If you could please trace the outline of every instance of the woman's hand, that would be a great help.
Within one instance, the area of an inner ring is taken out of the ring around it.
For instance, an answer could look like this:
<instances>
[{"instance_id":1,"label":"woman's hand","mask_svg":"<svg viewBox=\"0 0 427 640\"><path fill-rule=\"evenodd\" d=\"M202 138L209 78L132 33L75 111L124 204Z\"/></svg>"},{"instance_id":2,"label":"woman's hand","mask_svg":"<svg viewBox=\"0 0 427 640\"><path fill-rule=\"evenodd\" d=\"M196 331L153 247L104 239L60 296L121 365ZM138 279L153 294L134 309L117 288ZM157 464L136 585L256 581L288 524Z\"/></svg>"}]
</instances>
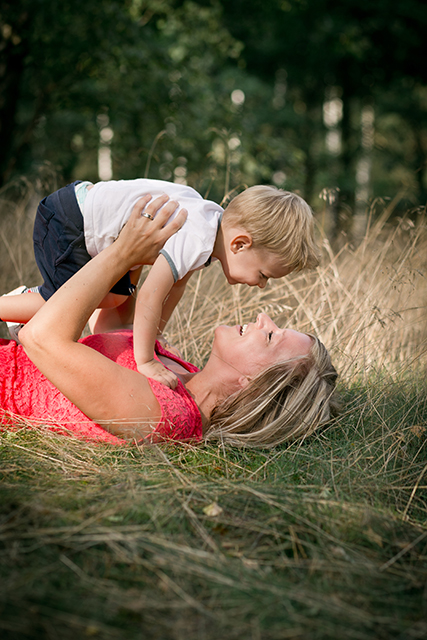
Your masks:
<instances>
[{"instance_id":1,"label":"woman's hand","mask_svg":"<svg viewBox=\"0 0 427 640\"><path fill-rule=\"evenodd\" d=\"M183 208L171 222L167 224L170 217L179 206L177 202L169 200L167 194L152 200L150 195L141 198L134 206L129 219L122 229L115 243L120 246L126 255L123 259L129 264L129 268L138 264L153 264L165 242L183 226L187 216L187 211Z\"/></svg>"}]
</instances>

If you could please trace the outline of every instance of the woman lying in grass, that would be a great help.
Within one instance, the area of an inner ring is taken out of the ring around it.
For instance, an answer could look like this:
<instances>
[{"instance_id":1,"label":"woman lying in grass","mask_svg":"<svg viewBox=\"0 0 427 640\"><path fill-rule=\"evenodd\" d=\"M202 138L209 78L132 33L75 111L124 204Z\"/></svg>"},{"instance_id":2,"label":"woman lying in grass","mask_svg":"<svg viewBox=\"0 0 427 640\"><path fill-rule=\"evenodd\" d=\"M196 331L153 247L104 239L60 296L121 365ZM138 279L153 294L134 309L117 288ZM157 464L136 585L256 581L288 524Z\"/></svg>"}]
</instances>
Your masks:
<instances>
[{"instance_id":1,"label":"woman lying in grass","mask_svg":"<svg viewBox=\"0 0 427 640\"><path fill-rule=\"evenodd\" d=\"M260 314L255 322L242 326L220 326L216 329L211 355L202 371L157 344L157 357L178 376L179 382L174 390L138 373L133 355L132 330L121 328L133 320L133 301L131 297L126 316L116 317L113 310L100 310L97 325L109 331L78 340L89 318L108 291L135 264L151 264L168 237L184 223L185 214L181 214L165 228L164 226L176 205L160 207L159 200L141 199L117 240L88 263L60 288L21 330L19 336L22 346L10 341L0 340L0 399L4 424L17 415L53 429L72 432L80 438L101 440L118 444L127 441L160 441L164 439L195 441L218 439L241 446L274 446L286 440L306 436L330 418L336 374L327 351L317 338L288 329L279 329L266 314ZM140 216L146 204L146 210L155 220Z\"/></svg>"}]
</instances>

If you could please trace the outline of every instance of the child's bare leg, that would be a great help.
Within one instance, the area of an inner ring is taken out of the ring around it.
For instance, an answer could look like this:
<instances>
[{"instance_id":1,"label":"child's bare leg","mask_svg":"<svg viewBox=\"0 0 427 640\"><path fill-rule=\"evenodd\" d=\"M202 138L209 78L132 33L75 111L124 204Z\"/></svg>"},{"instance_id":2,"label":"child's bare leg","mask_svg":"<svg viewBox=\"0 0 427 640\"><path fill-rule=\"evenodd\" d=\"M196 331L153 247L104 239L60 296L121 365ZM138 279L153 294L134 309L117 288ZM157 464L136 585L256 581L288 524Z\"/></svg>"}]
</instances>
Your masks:
<instances>
[{"instance_id":1,"label":"child's bare leg","mask_svg":"<svg viewBox=\"0 0 427 640\"><path fill-rule=\"evenodd\" d=\"M119 294L109 292L101 302L98 309L112 309L117 307L124 303L127 300L128 296Z\"/></svg>"},{"instance_id":2,"label":"child's bare leg","mask_svg":"<svg viewBox=\"0 0 427 640\"><path fill-rule=\"evenodd\" d=\"M133 296L120 296L116 294L108 294L106 298L113 299L108 296L115 296L116 299L121 298L121 303L113 307L108 307L103 304L93 313L89 320L89 327L92 333L100 333L125 328L132 328L134 317L136 294L136 290ZM142 266L130 273L130 279L132 284L137 285L142 270Z\"/></svg>"},{"instance_id":3,"label":"child's bare leg","mask_svg":"<svg viewBox=\"0 0 427 640\"><path fill-rule=\"evenodd\" d=\"M99 308L93 312L89 320L89 327L92 333L101 333L114 330L126 328L132 328L134 315L135 301L135 296L126 296L126 301L122 304L113 308Z\"/></svg>"},{"instance_id":4,"label":"child's bare leg","mask_svg":"<svg viewBox=\"0 0 427 640\"><path fill-rule=\"evenodd\" d=\"M21 294L9 296L0 296L0 316L1 320L9 322L24 323L28 322L43 305L45 301L39 293L31 292L26 292Z\"/></svg>"}]
</instances>

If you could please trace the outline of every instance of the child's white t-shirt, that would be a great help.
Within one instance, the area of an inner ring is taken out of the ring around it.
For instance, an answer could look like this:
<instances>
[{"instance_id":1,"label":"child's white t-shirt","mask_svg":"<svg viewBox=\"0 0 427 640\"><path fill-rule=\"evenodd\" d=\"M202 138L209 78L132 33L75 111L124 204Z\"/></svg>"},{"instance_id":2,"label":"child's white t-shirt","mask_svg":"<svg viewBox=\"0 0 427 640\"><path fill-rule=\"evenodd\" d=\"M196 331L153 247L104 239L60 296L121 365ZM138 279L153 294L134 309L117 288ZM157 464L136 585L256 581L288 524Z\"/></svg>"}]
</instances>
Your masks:
<instances>
[{"instance_id":1,"label":"child's white t-shirt","mask_svg":"<svg viewBox=\"0 0 427 640\"><path fill-rule=\"evenodd\" d=\"M201 195L189 186L159 180L145 179L110 181L96 183L88 192L84 202L83 212L85 241L88 253L93 257L114 242L123 226L129 218L135 203L146 194L150 194L153 198L165 194L179 203L179 207L170 219L173 219L181 208L187 208L188 216L182 228L166 242L161 252L166 258L171 268L175 282L185 276L188 272L202 267L210 258L221 221L223 212L222 207L214 202L203 199Z\"/></svg>"}]
</instances>

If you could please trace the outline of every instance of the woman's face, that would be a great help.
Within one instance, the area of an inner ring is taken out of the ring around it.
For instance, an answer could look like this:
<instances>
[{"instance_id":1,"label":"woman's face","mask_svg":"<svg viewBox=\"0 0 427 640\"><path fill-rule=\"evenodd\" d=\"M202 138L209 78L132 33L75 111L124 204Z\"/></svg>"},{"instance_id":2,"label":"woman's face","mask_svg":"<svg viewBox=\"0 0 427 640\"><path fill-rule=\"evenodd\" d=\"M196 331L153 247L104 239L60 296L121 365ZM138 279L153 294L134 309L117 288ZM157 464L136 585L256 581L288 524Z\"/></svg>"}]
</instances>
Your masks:
<instances>
[{"instance_id":1,"label":"woman's face","mask_svg":"<svg viewBox=\"0 0 427 640\"><path fill-rule=\"evenodd\" d=\"M254 377L267 368L277 363L299 358L308 355L313 343L312 337L291 329L280 329L266 314L262 313L257 316L256 322L241 326L221 326L216 329L214 343L212 352L224 362L232 366L239 374L250 378Z\"/></svg>"}]
</instances>

